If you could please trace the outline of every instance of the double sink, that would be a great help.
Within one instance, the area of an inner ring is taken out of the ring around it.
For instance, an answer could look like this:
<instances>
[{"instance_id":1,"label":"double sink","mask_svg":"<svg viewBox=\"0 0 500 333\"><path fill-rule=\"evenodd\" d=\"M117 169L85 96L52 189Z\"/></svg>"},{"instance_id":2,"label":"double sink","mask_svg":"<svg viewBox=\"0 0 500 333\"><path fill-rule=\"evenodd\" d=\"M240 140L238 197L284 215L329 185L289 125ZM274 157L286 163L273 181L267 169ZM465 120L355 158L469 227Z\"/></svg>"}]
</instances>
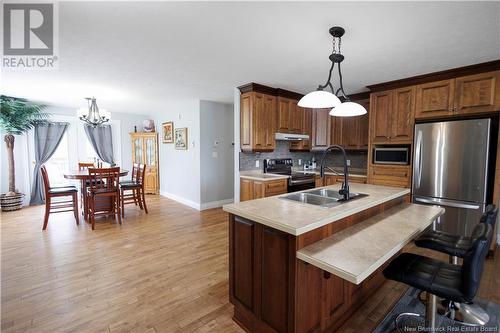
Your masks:
<instances>
[{"instance_id":1,"label":"double sink","mask_svg":"<svg viewBox=\"0 0 500 333\"><path fill-rule=\"evenodd\" d=\"M282 199L289 200L309 204L326 208L334 207L340 205L349 201L357 199L368 196L367 194L357 193L351 192L349 200L345 200L343 196L337 191L332 190L328 189L314 189L308 191L293 193L279 197Z\"/></svg>"}]
</instances>

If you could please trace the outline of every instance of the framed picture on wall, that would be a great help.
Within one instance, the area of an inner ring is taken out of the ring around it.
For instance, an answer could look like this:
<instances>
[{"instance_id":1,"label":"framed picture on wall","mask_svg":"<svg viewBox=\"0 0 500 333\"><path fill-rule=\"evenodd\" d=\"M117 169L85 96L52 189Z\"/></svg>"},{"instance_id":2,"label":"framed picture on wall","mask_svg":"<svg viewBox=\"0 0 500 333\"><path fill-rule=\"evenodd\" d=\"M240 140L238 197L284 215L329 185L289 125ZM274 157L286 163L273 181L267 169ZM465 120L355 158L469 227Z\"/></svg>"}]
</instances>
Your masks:
<instances>
[{"instance_id":1,"label":"framed picture on wall","mask_svg":"<svg viewBox=\"0 0 500 333\"><path fill-rule=\"evenodd\" d=\"M187 150L188 148L188 129L186 128L176 128L175 131L175 149L183 150Z\"/></svg>"},{"instance_id":2,"label":"framed picture on wall","mask_svg":"<svg viewBox=\"0 0 500 333\"><path fill-rule=\"evenodd\" d=\"M163 143L173 143L174 141L174 127L173 122L169 121L171 122L166 122L162 124L163 132Z\"/></svg>"}]
</instances>

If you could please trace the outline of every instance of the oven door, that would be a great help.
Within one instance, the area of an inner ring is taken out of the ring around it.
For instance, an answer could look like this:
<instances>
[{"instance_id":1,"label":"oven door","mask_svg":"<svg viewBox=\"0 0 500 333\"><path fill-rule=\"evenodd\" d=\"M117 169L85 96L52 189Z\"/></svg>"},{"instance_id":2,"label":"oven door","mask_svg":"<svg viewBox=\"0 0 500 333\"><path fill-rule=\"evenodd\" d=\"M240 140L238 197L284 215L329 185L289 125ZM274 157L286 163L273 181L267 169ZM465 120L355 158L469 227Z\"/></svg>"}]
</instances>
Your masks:
<instances>
[{"instance_id":1,"label":"oven door","mask_svg":"<svg viewBox=\"0 0 500 333\"><path fill-rule=\"evenodd\" d=\"M288 184L288 188L287 190L289 193L292 192L300 191L314 188L315 186L315 180L313 176L312 178L300 179L289 179Z\"/></svg>"}]
</instances>

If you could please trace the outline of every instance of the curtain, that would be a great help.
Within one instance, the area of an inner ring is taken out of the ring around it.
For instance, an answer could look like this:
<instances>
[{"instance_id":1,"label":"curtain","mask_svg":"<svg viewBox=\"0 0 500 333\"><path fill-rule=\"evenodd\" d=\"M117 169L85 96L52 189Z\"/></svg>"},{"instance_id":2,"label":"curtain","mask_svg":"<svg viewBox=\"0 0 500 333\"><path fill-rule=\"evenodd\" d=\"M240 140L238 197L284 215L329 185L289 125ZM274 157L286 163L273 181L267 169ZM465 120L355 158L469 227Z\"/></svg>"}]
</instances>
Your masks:
<instances>
[{"instance_id":1,"label":"curtain","mask_svg":"<svg viewBox=\"0 0 500 333\"><path fill-rule=\"evenodd\" d=\"M56 123L42 122L44 123L39 123L34 126L35 163L30 205L40 204L44 204L44 187L40 169L43 164L47 162L54 153L59 145L62 138L69 124L67 123L54 122Z\"/></svg>"},{"instance_id":2,"label":"curtain","mask_svg":"<svg viewBox=\"0 0 500 333\"><path fill-rule=\"evenodd\" d=\"M100 125L95 127L86 124L84 128L87 136L99 158L103 161L110 164L112 166L116 165L114 160L113 153L112 130L110 125Z\"/></svg>"}]
</instances>

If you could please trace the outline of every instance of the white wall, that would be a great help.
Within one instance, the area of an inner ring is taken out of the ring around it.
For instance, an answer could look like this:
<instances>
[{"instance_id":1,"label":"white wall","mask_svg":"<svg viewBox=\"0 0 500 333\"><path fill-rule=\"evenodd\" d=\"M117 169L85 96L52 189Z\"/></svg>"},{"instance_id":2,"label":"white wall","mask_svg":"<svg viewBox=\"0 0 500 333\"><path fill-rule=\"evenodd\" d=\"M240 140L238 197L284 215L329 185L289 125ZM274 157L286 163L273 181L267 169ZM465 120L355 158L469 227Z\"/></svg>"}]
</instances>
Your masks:
<instances>
[{"instance_id":1,"label":"white wall","mask_svg":"<svg viewBox=\"0 0 500 333\"><path fill-rule=\"evenodd\" d=\"M193 99L188 100L173 100L165 101L164 108L154 113L153 118L160 133L159 151L160 185L160 194L180 202L197 209L200 209L201 198L200 173L200 105L199 100ZM175 128L188 127L188 150L175 150L174 143L162 144L161 124L168 121L173 121Z\"/></svg>"},{"instance_id":2,"label":"white wall","mask_svg":"<svg viewBox=\"0 0 500 333\"><path fill-rule=\"evenodd\" d=\"M139 131L142 127L142 121L150 116L112 112L111 115L112 125L119 125L114 127L120 128L120 133L113 133L115 156L118 158L117 163L123 166L124 168L131 167L132 161L131 141L128 133L133 131L136 125ZM31 132L22 136L16 136L14 153L16 176L16 186L19 191L26 194L25 199L25 203L29 202L32 180L32 174L34 155L33 136ZM73 119L75 120L70 122L70 126L81 124L76 118L76 109L67 107L49 106L45 111L51 114L54 121L66 121ZM2 140L0 147L0 192L5 193L8 189L8 167L6 147L2 137L6 134L1 132Z\"/></svg>"},{"instance_id":3,"label":"white wall","mask_svg":"<svg viewBox=\"0 0 500 333\"><path fill-rule=\"evenodd\" d=\"M233 108L232 104L225 104L202 100L200 103L200 155L201 165L200 169L201 185L201 209L207 209L220 206L224 204L232 202L234 197L234 165L233 160L234 152L233 141L234 137Z\"/></svg>"}]
</instances>

